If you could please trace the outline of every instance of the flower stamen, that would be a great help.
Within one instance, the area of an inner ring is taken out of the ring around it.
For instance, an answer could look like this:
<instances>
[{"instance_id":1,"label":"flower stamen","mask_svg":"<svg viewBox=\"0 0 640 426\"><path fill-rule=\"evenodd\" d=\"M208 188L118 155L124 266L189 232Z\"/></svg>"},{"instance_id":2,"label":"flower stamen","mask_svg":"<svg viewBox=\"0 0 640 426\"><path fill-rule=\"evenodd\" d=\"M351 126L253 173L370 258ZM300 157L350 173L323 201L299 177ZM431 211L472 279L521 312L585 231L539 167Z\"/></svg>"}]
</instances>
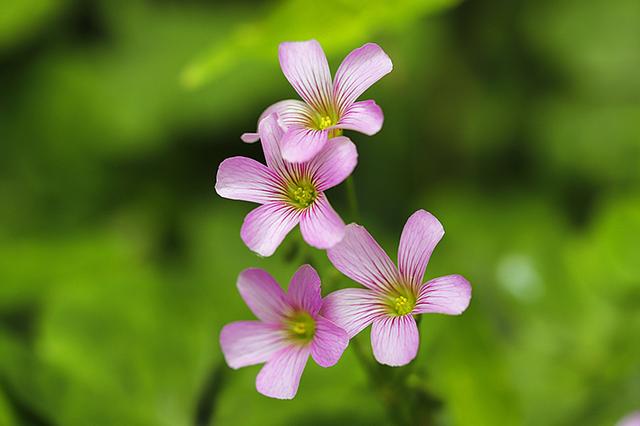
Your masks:
<instances>
[{"instance_id":1,"label":"flower stamen","mask_svg":"<svg viewBox=\"0 0 640 426\"><path fill-rule=\"evenodd\" d=\"M407 298L403 296L398 296L400 297L395 298L394 303L395 301L395 310L401 315L408 313L411 310L408 310L409 305L408 300Z\"/></svg>"},{"instance_id":2,"label":"flower stamen","mask_svg":"<svg viewBox=\"0 0 640 426\"><path fill-rule=\"evenodd\" d=\"M299 182L290 186L288 190L288 197L291 204L295 207L300 209L304 209L310 206L314 202L318 195L318 192L312 184L308 182Z\"/></svg>"},{"instance_id":3,"label":"flower stamen","mask_svg":"<svg viewBox=\"0 0 640 426\"><path fill-rule=\"evenodd\" d=\"M328 116L322 116L320 120L319 125L318 125L320 130L323 130L333 125L333 120Z\"/></svg>"},{"instance_id":4,"label":"flower stamen","mask_svg":"<svg viewBox=\"0 0 640 426\"><path fill-rule=\"evenodd\" d=\"M289 335L295 340L303 342L308 342L312 340L315 334L315 327L316 329L315 321L311 315L306 312L297 312L290 317L287 323Z\"/></svg>"},{"instance_id":5,"label":"flower stamen","mask_svg":"<svg viewBox=\"0 0 640 426\"><path fill-rule=\"evenodd\" d=\"M389 299L387 301L387 308L390 315L395 316L401 316L409 314L412 312L416 304L416 297L408 289L405 291L399 291L389 295Z\"/></svg>"}]
</instances>

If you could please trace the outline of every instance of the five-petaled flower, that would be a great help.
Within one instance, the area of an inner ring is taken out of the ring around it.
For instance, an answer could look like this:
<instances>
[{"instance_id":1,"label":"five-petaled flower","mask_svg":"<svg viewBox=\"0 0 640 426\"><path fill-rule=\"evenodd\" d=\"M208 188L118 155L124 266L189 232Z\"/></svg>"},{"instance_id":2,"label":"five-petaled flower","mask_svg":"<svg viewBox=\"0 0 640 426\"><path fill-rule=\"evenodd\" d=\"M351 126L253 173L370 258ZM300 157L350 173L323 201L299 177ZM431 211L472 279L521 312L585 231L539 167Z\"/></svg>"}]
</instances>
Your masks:
<instances>
[{"instance_id":1,"label":"five-petaled flower","mask_svg":"<svg viewBox=\"0 0 640 426\"><path fill-rule=\"evenodd\" d=\"M294 100L283 100L272 105L261 115L260 120L273 113L278 113L280 124L287 129L281 142L283 159L292 162L304 162L309 160L322 150L330 137L341 134L342 129L353 130L369 135L377 133L382 128L383 116L381 108L372 100L355 102L359 96L374 83L392 70L392 61L377 44L368 43L352 51L343 61L337 71L333 83L326 57L319 43L315 40L299 42L284 42L279 45L279 60L284 75L304 101ZM254 133L244 133L241 139L246 142L256 142L261 135Z\"/></svg>"},{"instance_id":2,"label":"five-petaled flower","mask_svg":"<svg viewBox=\"0 0 640 426\"><path fill-rule=\"evenodd\" d=\"M234 369L255 364L266 363L257 376L256 387L259 392L267 396L282 399L290 399L295 396L303 370L310 355L321 367L329 367L336 364L348 344L349 339L345 331L318 313L322 306L320 277L310 265L302 265L292 277L287 294L266 271L259 269L247 269L240 274L237 284L240 294L259 321L241 321L228 324L221 331L220 342L227 364Z\"/></svg>"},{"instance_id":3,"label":"five-petaled flower","mask_svg":"<svg viewBox=\"0 0 640 426\"><path fill-rule=\"evenodd\" d=\"M415 358L419 344L419 332L413 315L427 313L460 314L467 308L471 297L471 287L468 281L460 275L449 275L433 279L423 284L422 281L428 261L435 247L444 234L443 227L434 216L423 210L419 210L410 217L404 227L399 245L397 269L388 256L363 226L348 224L343 240L327 251L329 259L339 271L368 289L354 288L339 290L326 296L321 314L343 328L351 338L372 323L371 340L374 355L378 362L393 366L405 365Z\"/></svg>"},{"instance_id":4,"label":"five-petaled flower","mask_svg":"<svg viewBox=\"0 0 640 426\"><path fill-rule=\"evenodd\" d=\"M271 256L288 233L299 223L303 238L309 245L322 249L329 248L342 239L345 229L344 223L329 203L323 191L339 184L349 176L357 164L357 152L354 144L347 138L342 136L334 138L310 161L302 163L290 163L283 160L279 146L284 131L277 122L277 114L273 114L260 121L259 132L267 166L246 157L234 157L224 160L218 168L216 190L221 197L254 202L262 204L247 215L241 229L241 238L250 249L263 256Z\"/></svg>"}]
</instances>

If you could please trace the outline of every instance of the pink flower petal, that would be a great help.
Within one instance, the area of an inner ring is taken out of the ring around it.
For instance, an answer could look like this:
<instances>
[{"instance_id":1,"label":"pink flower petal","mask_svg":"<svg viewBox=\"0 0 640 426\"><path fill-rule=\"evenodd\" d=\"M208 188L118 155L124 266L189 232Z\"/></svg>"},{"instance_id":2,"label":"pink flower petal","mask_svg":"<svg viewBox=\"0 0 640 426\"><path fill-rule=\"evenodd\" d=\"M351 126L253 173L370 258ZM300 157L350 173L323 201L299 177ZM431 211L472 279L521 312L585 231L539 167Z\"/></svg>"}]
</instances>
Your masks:
<instances>
[{"instance_id":1,"label":"pink flower petal","mask_svg":"<svg viewBox=\"0 0 640 426\"><path fill-rule=\"evenodd\" d=\"M346 137L340 136L329 140L322 150L308 163L307 168L316 186L316 190L323 191L339 184L345 180L353 171L357 163L358 154L355 145Z\"/></svg>"},{"instance_id":2,"label":"pink flower petal","mask_svg":"<svg viewBox=\"0 0 640 426\"><path fill-rule=\"evenodd\" d=\"M352 338L365 328L375 319L385 314L380 302L378 295L370 290L357 288L348 288L333 292L323 299L323 305L320 314L333 322L340 327L344 329L350 338Z\"/></svg>"},{"instance_id":3,"label":"pink flower petal","mask_svg":"<svg viewBox=\"0 0 640 426\"><path fill-rule=\"evenodd\" d=\"M309 161L318 154L326 144L328 140L328 130L316 130L305 127L297 126L290 126L285 133L280 142L283 160L293 163L301 163Z\"/></svg>"},{"instance_id":4,"label":"pink flower petal","mask_svg":"<svg viewBox=\"0 0 640 426\"><path fill-rule=\"evenodd\" d=\"M373 100L365 100L367 101L356 102L347 107L335 127L338 128L357 131L370 136L375 134L382 128L384 117L382 110Z\"/></svg>"},{"instance_id":5,"label":"pink flower petal","mask_svg":"<svg viewBox=\"0 0 640 426\"><path fill-rule=\"evenodd\" d=\"M332 103L332 85L330 71L326 57L319 43L315 40L299 42L284 42L279 45L279 59L282 71L301 98L315 109L321 111L327 111Z\"/></svg>"},{"instance_id":6,"label":"pink flower petal","mask_svg":"<svg viewBox=\"0 0 640 426\"><path fill-rule=\"evenodd\" d=\"M241 140L246 143L253 143L258 141L259 139L259 133L254 133L246 132L241 135Z\"/></svg>"},{"instance_id":7,"label":"pink flower petal","mask_svg":"<svg viewBox=\"0 0 640 426\"><path fill-rule=\"evenodd\" d=\"M414 359L417 354L419 343L419 334L416 322L411 315L393 317L385 317L374 320L371 333L371 339L374 356L379 363L394 366L400 366L405 365Z\"/></svg>"},{"instance_id":8,"label":"pink flower petal","mask_svg":"<svg viewBox=\"0 0 640 426\"><path fill-rule=\"evenodd\" d=\"M402 234L399 245L398 256L398 264L399 270L403 277L417 288L422 281L430 256L438 243L444 234L444 230L440 222L431 214L423 210L419 210L410 216L405 225Z\"/></svg>"},{"instance_id":9,"label":"pink flower petal","mask_svg":"<svg viewBox=\"0 0 640 426\"><path fill-rule=\"evenodd\" d=\"M316 326L314 338L311 345L311 354L316 363L323 367L330 367L336 364L342 355L349 342L349 338L346 332L328 319L320 316L316 318Z\"/></svg>"},{"instance_id":10,"label":"pink flower petal","mask_svg":"<svg viewBox=\"0 0 640 426\"><path fill-rule=\"evenodd\" d=\"M290 304L294 309L308 312L313 316L317 314L322 305L321 290L321 281L315 269L309 265L302 265L296 272L292 278L288 290L288 296Z\"/></svg>"},{"instance_id":11,"label":"pink flower petal","mask_svg":"<svg viewBox=\"0 0 640 426\"><path fill-rule=\"evenodd\" d=\"M278 123L284 128L292 124L307 124L312 121L313 110L305 103L298 100L283 100L270 105L260 116L257 123L259 123L265 118L275 113L278 118ZM252 143L258 141L260 138L259 133L244 133L241 137L242 141L248 143Z\"/></svg>"},{"instance_id":12,"label":"pink flower petal","mask_svg":"<svg viewBox=\"0 0 640 426\"><path fill-rule=\"evenodd\" d=\"M345 235L342 240L327 251L328 256L333 265L341 272L353 280L373 290L385 292L391 289L392 284L399 280L399 275L395 266L387 255L364 227L356 224L346 225Z\"/></svg>"},{"instance_id":13,"label":"pink flower petal","mask_svg":"<svg viewBox=\"0 0 640 426\"><path fill-rule=\"evenodd\" d=\"M283 202L275 202L263 205L251 211L246 217L241 229L241 238L249 249L262 256L271 256L287 235L300 221L300 212L294 208Z\"/></svg>"},{"instance_id":14,"label":"pink flower petal","mask_svg":"<svg viewBox=\"0 0 640 426\"><path fill-rule=\"evenodd\" d=\"M278 173L282 173L285 167L280 148L282 138L284 134L284 130L278 123L278 119L276 114L271 114L260 121L258 125L258 132L260 136L261 143L267 166Z\"/></svg>"},{"instance_id":15,"label":"pink flower petal","mask_svg":"<svg viewBox=\"0 0 640 426\"><path fill-rule=\"evenodd\" d=\"M323 192L319 194L314 203L303 211L300 220L300 230L305 241L310 245L319 249L326 249L332 247L343 238L345 231L345 224L329 203Z\"/></svg>"},{"instance_id":16,"label":"pink flower petal","mask_svg":"<svg viewBox=\"0 0 640 426\"><path fill-rule=\"evenodd\" d=\"M271 275L262 269L254 268L250 268L241 272L237 281L237 287L241 296L247 305L258 319L265 322L274 323L280 323L282 319L291 309L288 303L288 300L283 290Z\"/></svg>"},{"instance_id":17,"label":"pink flower petal","mask_svg":"<svg viewBox=\"0 0 640 426\"><path fill-rule=\"evenodd\" d=\"M290 344L286 339L286 335L279 325L269 324L258 321L237 321L224 326L220 334L220 343L226 362L230 367L235 369L251 365L263 363L270 359L273 354Z\"/></svg>"},{"instance_id":18,"label":"pink flower petal","mask_svg":"<svg viewBox=\"0 0 640 426\"><path fill-rule=\"evenodd\" d=\"M277 199L277 192L279 177L271 170L262 164L252 159L243 157L233 157L225 160L219 166L216 179L216 191L220 196L230 199L248 201L263 204Z\"/></svg>"},{"instance_id":19,"label":"pink flower petal","mask_svg":"<svg viewBox=\"0 0 640 426\"><path fill-rule=\"evenodd\" d=\"M468 307L471 297L471 285L465 278L460 275L448 275L431 280L424 284L420 289L416 305L413 312L414 314L425 313L439 313L453 315L459 315Z\"/></svg>"},{"instance_id":20,"label":"pink flower petal","mask_svg":"<svg viewBox=\"0 0 640 426\"><path fill-rule=\"evenodd\" d=\"M288 100L286 101L282 101L278 103L279 108L276 112L280 126L286 129L290 126L295 125L309 125L312 121L315 113L311 107L304 102L297 100Z\"/></svg>"},{"instance_id":21,"label":"pink flower petal","mask_svg":"<svg viewBox=\"0 0 640 426\"><path fill-rule=\"evenodd\" d=\"M345 58L336 73L334 87L334 99L342 112L349 106L367 89L377 81L392 70L393 66L391 60L386 54L377 44L372 43L368 43L354 50Z\"/></svg>"},{"instance_id":22,"label":"pink flower petal","mask_svg":"<svg viewBox=\"0 0 640 426\"><path fill-rule=\"evenodd\" d=\"M281 399L292 399L297 392L301 376L307 361L310 353L310 349L309 345L305 346L291 345L275 353L272 357L264 366L259 373L256 380L256 389L262 394L271 397Z\"/></svg>"}]
</instances>

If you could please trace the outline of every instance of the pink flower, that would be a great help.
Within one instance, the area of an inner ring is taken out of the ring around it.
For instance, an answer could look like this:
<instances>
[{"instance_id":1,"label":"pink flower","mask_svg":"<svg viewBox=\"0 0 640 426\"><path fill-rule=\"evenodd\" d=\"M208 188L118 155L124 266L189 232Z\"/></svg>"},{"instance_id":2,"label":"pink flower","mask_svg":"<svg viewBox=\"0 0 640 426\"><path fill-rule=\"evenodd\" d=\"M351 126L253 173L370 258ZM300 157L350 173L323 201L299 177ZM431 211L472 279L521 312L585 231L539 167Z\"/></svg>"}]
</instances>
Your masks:
<instances>
[{"instance_id":1,"label":"pink flower","mask_svg":"<svg viewBox=\"0 0 640 426\"><path fill-rule=\"evenodd\" d=\"M354 130L372 136L382 128L383 114L379 106L372 100L356 102L357 98L374 83L392 70L392 62L382 49L376 44L368 43L350 53L343 61L337 71L333 83L326 57L320 44L315 40L281 43L279 47L279 60L284 75L304 101L294 100L284 100L272 105L262 114L261 119L273 113L278 113L281 125L287 129L281 142L283 158L291 162L303 162L309 160L322 150L330 136L340 134L342 129ZM241 138L246 142L256 142L260 136L255 133L244 133Z\"/></svg>"},{"instance_id":2,"label":"pink flower","mask_svg":"<svg viewBox=\"0 0 640 426\"><path fill-rule=\"evenodd\" d=\"M351 338L372 323L371 340L374 355L378 362L393 366L405 365L415 358L419 343L419 332L413 315L427 313L460 314L467 308L471 297L471 287L468 281L460 275L449 275L433 279L423 284L422 281L426 267L433 250L444 234L443 227L434 216L423 210L419 210L408 219L400 239L397 268L364 227L354 224L347 225L343 240L327 251L329 259L339 271L368 289L355 288L339 290L327 296L321 313L346 331Z\"/></svg>"},{"instance_id":3,"label":"pink flower","mask_svg":"<svg viewBox=\"0 0 640 426\"><path fill-rule=\"evenodd\" d=\"M240 294L259 321L242 321L230 323L223 328L220 335L220 342L227 364L234 369L255 364L266 363L257 376L256 387L259 392L267 396L282 399L292 399L296 394L301 376L308 359L309 355L322 367L329 367L336 364L348 344L349 339L345 331L318 313L322 306L320 277L310 265L302 265L292 277L287 294L266 271L259 269L247 269L240 274L237 284Z\"/></svg>"},{"instance_id":4,"label":"pink flower","mask_svg":"<svg viewBox=\"0 0 640 426\"><path fill-rule=\"evenodd\" d=\"M224 160L218 168L216 190L221 197L254 202L262 204L246 216L241 231L241 238L250 249L263 256L271 256L288 233L299 223L303 239L314 248L326 249L343 239L345 224L331 206L324 193L325 190L337 185L348 177L357 164L357 152L354 144L346 137L335 137L311 160L304 163L289 163L283 160L279 146L283 133L274 113L259 123L259 132L267 166L246 157L234 157Z\"/></svg>"}]
</instances>

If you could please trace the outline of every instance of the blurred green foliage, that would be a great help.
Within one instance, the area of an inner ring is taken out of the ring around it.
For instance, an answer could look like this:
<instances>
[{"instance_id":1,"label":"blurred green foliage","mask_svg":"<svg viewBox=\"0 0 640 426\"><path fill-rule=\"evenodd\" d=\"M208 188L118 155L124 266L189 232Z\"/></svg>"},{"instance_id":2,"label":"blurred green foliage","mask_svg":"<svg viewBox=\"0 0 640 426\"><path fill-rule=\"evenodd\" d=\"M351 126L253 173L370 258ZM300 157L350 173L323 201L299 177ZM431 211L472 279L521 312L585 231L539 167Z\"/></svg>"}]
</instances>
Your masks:
<instances>
[{"instance_id":1,"label":"blurred green foliage","mask_svg":"<svg viewBox=\"0 0 640 426\"><path fill-rule=\"evenodd\" d=\"M197 425L212 411L210 424L279 425L392 424L382 404L393 387L377 391L350 350L334 369L308 365L295 401L273 401L254 392L255 366L234 372L224 367L217 340L220 328L228 322L252 317L234 287L238 272L251 265L268 269L284 286L299 264L310 260L323 277L324 291L355 285L336 273L320 250L299 254L300 238L295 230L272 259L256 258L239 240L239 228L251 205L219 199L212 188L217 164L230 154L262 158L258 146L240 143L239 134L253 130L262 108L279 99L297 97L277 68L277 43L286 40L317 38L325 47L333 70L350 50L370 40L380 43L394 61L394 71L367 93L385 109L386 125L376 137L349 134L358 145L360 162L355 174L363 224L393 253L404 221L418 207L434 212L448 232L432 258L427 276L462 272L474 285L473 303L462 317L427 316L421 321L422 346L407 387L427 390L445 402L437 417L442 425L610 425L640 404L640 87L636 72L640 66L640 4L635 0L468 2L437 0L299 2L55 1L30 0L0 4L0 398L0 425ZM343 187L329 194L335 207L350 221ZM359 339L368 351L367 332Z\"/></svg>"}]
</instances>

